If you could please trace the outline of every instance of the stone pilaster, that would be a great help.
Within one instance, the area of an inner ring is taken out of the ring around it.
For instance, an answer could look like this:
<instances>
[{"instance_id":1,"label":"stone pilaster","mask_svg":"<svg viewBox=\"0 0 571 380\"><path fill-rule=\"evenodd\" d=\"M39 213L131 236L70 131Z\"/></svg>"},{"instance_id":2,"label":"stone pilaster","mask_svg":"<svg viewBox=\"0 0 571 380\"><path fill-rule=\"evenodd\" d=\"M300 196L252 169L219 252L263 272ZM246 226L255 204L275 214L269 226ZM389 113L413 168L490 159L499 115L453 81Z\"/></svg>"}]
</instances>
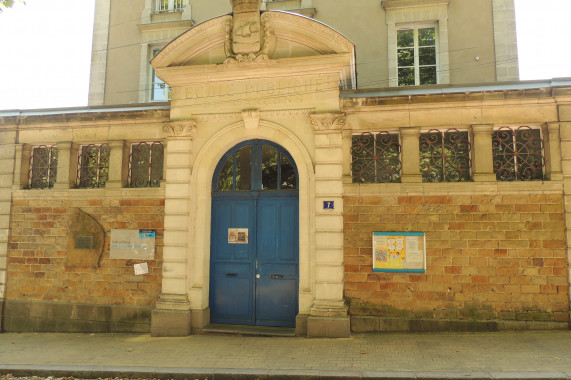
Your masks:
<instances>
[{"instance_id":1,"label":"stone pilaster","mask_svg":"<svg viewBox=\"0 0 571 380\"><path fill-rule=\"evenodd\" d=\"M11 207L11 197L13 181L13 175L16 144L15 146L16 136L16 131L0 132L0 141L3 141L0 145L0 324L2 323L3 307L4 303L7 279L8 243L10 219Z\"/></svg>"},{"instance_id":2,"label":"stone pilaster","mask_svg":"<svg viewBox=\"0 0 571 380\"><path fill-rule=\"evenodd\" d=\"M564 205L566 225L567 255L568 263L571 262L571 250L569 243L571 240L571 121L559 123L560 127L561 155L561 160L562 174L564 186ZM568 266L568 274L569 284L571 284L571 269ZM571 298L571 285L569 291L570 296Z\"/></svg>"},{"instance_id":3,"label":"stone pilaster","mask_svg":"<svg viewBox=\"0 0 571 380\"><path fill-rule=\"evenodd\" d=\"M109 172L108 179L106 183L106 188L121 188L125 186L126 182L123 175L124 167L124 161L123 157L125 141L121 140L115 141L109 141L108 144L110 148L109 167Z\"/></svg>"},{"instance_id":4,"label":"stone pilaster","mask_svg":"<svg viewBox=\"0 0 571 380\"><path fill-rule=\"evenodd\" d=\"M343 169L342 131L346 123L346 117L342 114L320 114L311 116L311 125L314 129L316 145L315 188L316 213L315 218L315 298L307 323L307 335L313 337L347 337L350 333L350 325L346 306L343 299L343 278L344 274L343 261ZM326 208L323 202L333 202L333 208Z\"/></svg>"},{"instance_id":5,"label":"stone pilaster","mask_svg":"<svg viewBox=\"0 0 571 380\"><path fill-rule=\"evenodd\" d=\"M551 181L563 179L561 159L562 159L560 129L560 123L547 123L542 129L545 148L546 174Z\"/></svg>"},{"instance_id":6,"label":"stone pilaster","mask_svg":"<svg viewBox=\"0 0 571 380\"><path fill-rule=\"evenodd\" d=\"M480 124L471 126L473 135L472 158L472 172L474 181L495 181L496 177L493 168L492 136L493 130L493 124Z\"/></svg>"},{"instance_id":7,"label":"stone pilaster","mask_svg":"<svg viewBox=\"0 0 571 380\"><path fill-rule=\"evenodd\" d=\"M422 182L422 177L420 173L419 146L420 128L417 127L400 128L402 153L402 166L401 181L404 183L411 183Z\"/></svg>"},{"instance_id":8,"label":"stone pilaster","mask_svg":"<svg viewBox=\"0 0 571 380\"><path fill-rule=\"evenodd\" d=\"M15 144L15 157L13 179L12 181L13 185L12 186L13 190L18 190L27 187L30 160L31 150L31 146L22 144Z\"/></svg>"},{"instance_id":9,"label":"stone pilaster","mask_svg":"<svg viewBox=\"0 0 571 380\"><path fill-rule=\"evenodd\" d=\"M108 43L108 38L110 23L110 12L111 0L97 0L95 6L95 13L93 31L92 49L89 96L89 106L104 104L105 95Z\"/></svg>"},{"instance_id":10,"label":"stone pilaster","mask_svg":"<svg viewBox=\"0 0 571 380\"><path fill-rule=\"evenodd\" d=\"M78 154L78 147L71 142L57 142L58 155L57 174L56 182L54 185L54 189L67 189L75 187L77 176Z\"/></svg>"},{"instance_id":11,"label":"stone pilaster","mask_svg":"<svg viewBox=\"0 0 571 380\"><path fill-rule=\"evenodd\" d=\"M493 12L493 18L495 50L496 76L496 81L515 81L519 80L519 72L515 10L514 0L492 0Z\"/></svg>"},{"instance_id":12,"label":"stone pilaster","mask_svg":"<svg viewBox=\"0 0 571 380\"><path fill-rule=\"evenodd\" d=\"M151 328L151 336L185 336L191 333L191 315L190 304L187 294L187 260L189 227L190 185L191 170L190 165L193 134L197 124L193 121L165 123L163 130L167 137L165 153L165 222L163 257L163 268L162 291L152 315Z\"/></svg>"}]
</instances>

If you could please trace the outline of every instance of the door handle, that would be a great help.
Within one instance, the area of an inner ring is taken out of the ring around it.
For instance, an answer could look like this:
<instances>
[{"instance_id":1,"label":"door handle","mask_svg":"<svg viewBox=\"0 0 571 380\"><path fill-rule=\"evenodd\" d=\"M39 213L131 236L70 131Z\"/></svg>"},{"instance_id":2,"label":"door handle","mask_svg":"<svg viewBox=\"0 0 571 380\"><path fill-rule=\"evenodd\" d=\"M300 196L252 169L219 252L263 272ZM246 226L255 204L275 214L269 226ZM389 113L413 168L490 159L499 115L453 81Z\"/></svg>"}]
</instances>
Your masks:
<instances>
[{"instance_id":1,"label":"door handle","mask_svg":"<svg viewBox=\"0 0 571 380\"><path fill-rule=\"evenodd\" d=\"M228 273L227 272L226 277L237 277L237 273Z\"/></svg>"},{"instance_id":2,"label":"door handle","mask_svg":"<svg viewBox=\"0 0 571 380\"><path fill-rule=\"evenodd\" d=\"M269 277L271 279L279 279L283 278L283 275L279 274L270 274Z\"/></svg>"}]
</instances>

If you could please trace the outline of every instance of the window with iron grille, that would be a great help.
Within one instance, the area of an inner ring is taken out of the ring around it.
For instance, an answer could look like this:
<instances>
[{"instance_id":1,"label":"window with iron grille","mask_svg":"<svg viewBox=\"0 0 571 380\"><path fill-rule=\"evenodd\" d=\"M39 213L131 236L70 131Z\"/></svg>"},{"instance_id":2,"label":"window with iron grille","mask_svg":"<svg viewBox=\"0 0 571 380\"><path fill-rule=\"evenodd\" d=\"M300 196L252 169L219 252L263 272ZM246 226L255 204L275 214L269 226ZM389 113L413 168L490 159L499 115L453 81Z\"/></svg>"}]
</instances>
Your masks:
<instances>
[{"instance_id":1,"label":"window with iron grille","mask_svg":"<svg viewBox=\"0 0 571 380\"><path fill-rule=\"evenodd\" d=\"M455 129L451 129L444 132L437 130L431 130L425 133L420 133L419 142L420 169L422 176L423 182L460 182L470 180L470 169L471 165L470 154L470 143L467 131L460 131Z\"/></svg>"},{"instance_id":2,"label":"window with iron grille","mask_svg":"<svg viewBox=\"0 0 571 380\"><path fill-rule=\"evenodd\" d=\"M160 182L163 178L164 146L159 142L142 142L132 145L129 162L130 166L129 175L129 186L135 188L156 187L160 187Z\"/></svg>"},{"instance_id":3,"label":"window with iron grille","mask_svg":"<svg viewBox=\"0 0 571 380\"><path fill-rule=\"evenodd\" d=\"M107 144L91 144L89 145L81 146L79 155L78 166L78 188L100 188L104 187L109 175L109 163L110 149Z\"/></svg>"},{"instance_id":4,"label":"window with iron grille","mask_svg":"<svg viewBox=\"0 0 571 380\"><path fill-rule=\"evenodd\" d=\"M397 133L381 132L376 134L368 133L352 136L352 162L351 166L352 176L352 181L358 183L381 183L400 182L401 178L401 166L399 137Z\"/></svg>"},{"instance_id":5,"label":"window with iron grille","mask_svg":"<svg viewBox=\"0 0 571 380\"><path fill-rule=\"evenodd\" d=\"M514 129L507 127L503 127L493 132L492 137L493 165L497 180L502 181L527 180L543 180L543 174L544 161L543 152L543 143L540 130L525 126Z\"/></svg>"},{"instance_id":6,"label":"window with iron grille","mask_svg":"<svg viewBox=\"0 0 571 380\"><path fill-rule=\"evenodd\" d=\"M57 169L58 151L56 146L39 146L33 148L30 158L30 165L28 187L34 189L40 189L53 188L57 174Z\"/></svg>"}]
</instances>

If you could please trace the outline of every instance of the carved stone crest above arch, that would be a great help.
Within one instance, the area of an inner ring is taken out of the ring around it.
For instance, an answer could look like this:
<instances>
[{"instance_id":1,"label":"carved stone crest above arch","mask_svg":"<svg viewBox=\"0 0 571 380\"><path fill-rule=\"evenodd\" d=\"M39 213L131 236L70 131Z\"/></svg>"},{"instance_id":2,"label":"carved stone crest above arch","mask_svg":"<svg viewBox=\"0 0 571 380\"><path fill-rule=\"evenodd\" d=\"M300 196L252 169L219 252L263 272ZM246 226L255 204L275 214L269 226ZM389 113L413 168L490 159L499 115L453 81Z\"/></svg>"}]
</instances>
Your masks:
<instances>
[{"instance_id":1,"label":"carved stone crest above arch","mask_svg":"<svg viewBox=\"0 0 571 380\"><path fill-rule=\"evenodd\" d=\"M258 39L258 51L242 50L236 46L236 38L246 35L243 29L246 24L236 15L226 15L207 21L192 28L178 37L165 47L151 62L160 77L162 69L167 68L210 65L231 66L236 65L221 65L225 62L246 65L271 65L282 59L303 58L337 55L345 55L350 57L350 71L354 71L355 53L354 44L343 35L324 24L309 18L297 14L275 11L267 11L259 13L254 12L253 17L259 19L260 23L251 27ZM355 74L349 74L353 79ZM241 28L237 33L236 28Z\"/></svg>"}]
</instances>

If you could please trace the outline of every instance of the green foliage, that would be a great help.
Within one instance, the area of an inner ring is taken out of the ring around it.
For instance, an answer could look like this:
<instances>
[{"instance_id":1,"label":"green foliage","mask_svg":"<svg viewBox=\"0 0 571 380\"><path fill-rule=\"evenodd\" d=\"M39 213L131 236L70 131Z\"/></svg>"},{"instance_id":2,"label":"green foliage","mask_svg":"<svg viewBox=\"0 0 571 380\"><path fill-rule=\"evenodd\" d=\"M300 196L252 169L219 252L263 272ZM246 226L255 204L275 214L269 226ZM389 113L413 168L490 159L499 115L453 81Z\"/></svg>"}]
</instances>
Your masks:
<instances>
[{"instance_id":1,"label":"green foliage","mask_svg":"<svg viewBox=\"0 0 571 380\"><path fill-rule=\"evenodd\" d=\"M0 15L4 10L4 8L10 8L14 5L16 1L14 0L0 0ZM22 0L17 0L21 3L25 5L25 2Z\"/></svg>"}]
</instances>

